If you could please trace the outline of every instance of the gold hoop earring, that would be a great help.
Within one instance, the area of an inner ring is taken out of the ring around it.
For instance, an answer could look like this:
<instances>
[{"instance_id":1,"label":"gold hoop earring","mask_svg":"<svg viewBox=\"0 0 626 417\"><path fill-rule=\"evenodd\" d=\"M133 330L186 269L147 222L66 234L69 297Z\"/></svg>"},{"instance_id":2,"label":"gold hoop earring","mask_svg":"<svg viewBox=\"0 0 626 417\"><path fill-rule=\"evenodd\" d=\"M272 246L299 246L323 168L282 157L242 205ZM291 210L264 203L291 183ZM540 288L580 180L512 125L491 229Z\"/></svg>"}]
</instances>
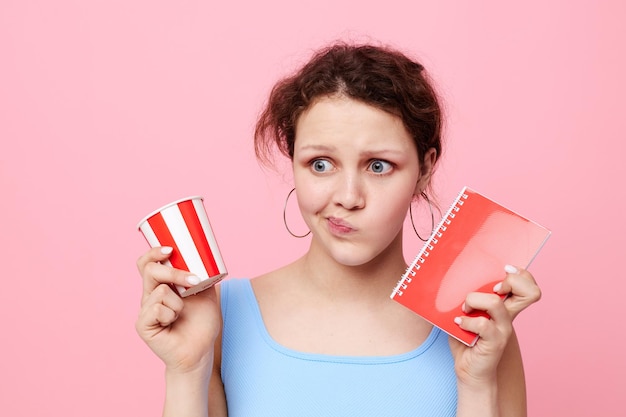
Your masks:
<instances>
[{"instance_id":1,"label":"gold hoop earring","mask_svg":"<svg viewBox=\"0 0 626 417\"><path fill-rule=\"evenodd\" d=\"M434 215L432 205L429 199L425 193L421 192L420 194L426 201L428 203L431 216L431 233L427 239L423 239L419 234L416 229L413 218L412 209L412 205L409 206L410 218L412 226L414 231L417 236L421 241L426 242L430 237L434 231L435 227L434 220Z\"/></svg>"},{"instance_id":2,"label":"gold hoop earring","mask_svg":"<svg viewBox=\"0 0 626 417\"><path fill-rule=\"evenodd\" d=\"M285 203L283 211L283 218L285 227L289 233L290 234L294 237L299 238L303 238L309 235L311 233L310 229L306 234L302 235L297 235L292 232L287 224L286 215L286 211L288 202L291 195L295 190L295 188L293 188L288 194Z\"/></svg>"}]
</instances>

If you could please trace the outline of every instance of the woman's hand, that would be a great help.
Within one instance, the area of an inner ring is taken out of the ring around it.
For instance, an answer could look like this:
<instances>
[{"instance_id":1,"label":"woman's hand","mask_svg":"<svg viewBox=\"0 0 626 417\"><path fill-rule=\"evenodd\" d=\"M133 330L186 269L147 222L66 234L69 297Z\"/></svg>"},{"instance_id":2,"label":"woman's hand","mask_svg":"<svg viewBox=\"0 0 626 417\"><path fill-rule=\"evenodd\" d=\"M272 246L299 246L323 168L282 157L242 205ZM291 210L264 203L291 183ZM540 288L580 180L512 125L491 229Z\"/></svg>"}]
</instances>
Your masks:
<instances>
[{"instance_id":1,"label":"woman's hand","mask_svg":"<svg viewBox=\"0 0 626 417\"><path fill-rule=\"evenodd\" d=\"M464 309L467 313L478 311L485 311L491 318L481 316L475 317L464 316L457 319L459 326L464 329L477 333L480 337L474 347L468 347L451 338L450 345L455 361L455 369L460 383L477 386L483 383L492 383L496 380L497 368L505 348L513 331L512 320L523 310L540 299L541 292L533 277L528 271L507 265L505 269L507 274L504 280L495 286L493 294L473 292L466 297ZM506 299L501 298L509 293Z\"/></svg>"},{"instance_id":2,"label":"woman's hand","mask_svg":"<svg viewBox=\"0 0 626 417\"><path fill-rule=\"evenodd\" d=\"M210 367L213 359L214 344L221 327L221 315L217 302L215 288L210 288L195 295L184 298L179 297L169 284L174 284L190 287L197 278L188 272L172 268L161 263L171 255L171 247L152 248L137 260L137 265L143 280L143 291L140 313L136 323L136 329L139 335L165 364L169 372L184 373Z\"/></svg>"}]
</instances>

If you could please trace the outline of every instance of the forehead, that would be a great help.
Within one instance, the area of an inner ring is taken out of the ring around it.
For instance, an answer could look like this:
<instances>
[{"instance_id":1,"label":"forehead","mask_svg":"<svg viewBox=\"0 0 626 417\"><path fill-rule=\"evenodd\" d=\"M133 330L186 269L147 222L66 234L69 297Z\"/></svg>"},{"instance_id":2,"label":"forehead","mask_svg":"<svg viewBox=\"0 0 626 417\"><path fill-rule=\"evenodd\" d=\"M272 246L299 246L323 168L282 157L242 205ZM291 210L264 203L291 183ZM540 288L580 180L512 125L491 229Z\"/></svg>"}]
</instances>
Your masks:
<instances>
[{"instance_id":1,"label":"forehead","mask_svg":"<svg viewBox=\"0 0 626 417\"><path fill-rule=\"evenodd\" d=\"M340 95L321 97L314 101L312 105L299 116L296 125L296 147L316 145L337 145L346 144L366 146L379 146L394 147L409 150L415 150L415 145L410 135L399 117L369 104Z\"/></svg>"}]
</instances>

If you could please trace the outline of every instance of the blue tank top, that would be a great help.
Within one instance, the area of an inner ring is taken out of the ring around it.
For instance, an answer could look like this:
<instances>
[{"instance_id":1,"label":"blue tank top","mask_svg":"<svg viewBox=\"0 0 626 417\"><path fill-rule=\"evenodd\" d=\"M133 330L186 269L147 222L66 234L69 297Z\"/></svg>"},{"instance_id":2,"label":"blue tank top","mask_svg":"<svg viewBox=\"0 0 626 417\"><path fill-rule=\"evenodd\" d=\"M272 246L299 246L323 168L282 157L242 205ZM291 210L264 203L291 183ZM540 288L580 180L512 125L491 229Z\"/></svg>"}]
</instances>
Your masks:
<instances>
[{"instance_id":1,"label":"blue tank top","mask_svg":"<svg viewBox=\"0 0 626 417\"><path fill-rule=\"evenodd\" d=\"M248 279L229 279L221 282L221 305L224 323L223 331L221 372L226 395L229 417L269 417L388 416L400 417L435 416L454 416L456 412L457 396L454 366L446 335L435 327L421 346L405 354L379 357L355 356L337 356L305 353L286 348L271 338L263 322L255 295Z\"/></svg>"}]
</instances>

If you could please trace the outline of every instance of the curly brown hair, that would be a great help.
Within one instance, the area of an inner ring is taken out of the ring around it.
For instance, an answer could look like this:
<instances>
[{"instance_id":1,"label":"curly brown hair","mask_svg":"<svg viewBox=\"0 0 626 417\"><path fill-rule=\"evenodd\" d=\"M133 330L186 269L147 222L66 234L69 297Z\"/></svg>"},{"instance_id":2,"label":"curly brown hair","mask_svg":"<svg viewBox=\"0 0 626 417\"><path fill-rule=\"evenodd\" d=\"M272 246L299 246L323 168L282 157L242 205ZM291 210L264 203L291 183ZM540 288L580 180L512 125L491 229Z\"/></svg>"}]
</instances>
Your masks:
<instances>
[{"instance_id":1,"label":"curly brown hair","mask_svg":"<svg viewBox=\"0 0 626 417\"><path fill-rule=\"evenodd\" d=\"M396 50L386 47L370 45L352 45L345 43L336 43L320 50L296 73L279 81L272 89L268 101L257 122L255 130L255 149L257 157L262 163L271 164L274 145L283 154L292 160L293 156L297 119L319 97L340 94L376 107L400 117L417 146L419 160L421 163L428 149L435 148L437 157L441 156L443 115L438 97L422 65Z\"/></svg>"}]
</instances>

